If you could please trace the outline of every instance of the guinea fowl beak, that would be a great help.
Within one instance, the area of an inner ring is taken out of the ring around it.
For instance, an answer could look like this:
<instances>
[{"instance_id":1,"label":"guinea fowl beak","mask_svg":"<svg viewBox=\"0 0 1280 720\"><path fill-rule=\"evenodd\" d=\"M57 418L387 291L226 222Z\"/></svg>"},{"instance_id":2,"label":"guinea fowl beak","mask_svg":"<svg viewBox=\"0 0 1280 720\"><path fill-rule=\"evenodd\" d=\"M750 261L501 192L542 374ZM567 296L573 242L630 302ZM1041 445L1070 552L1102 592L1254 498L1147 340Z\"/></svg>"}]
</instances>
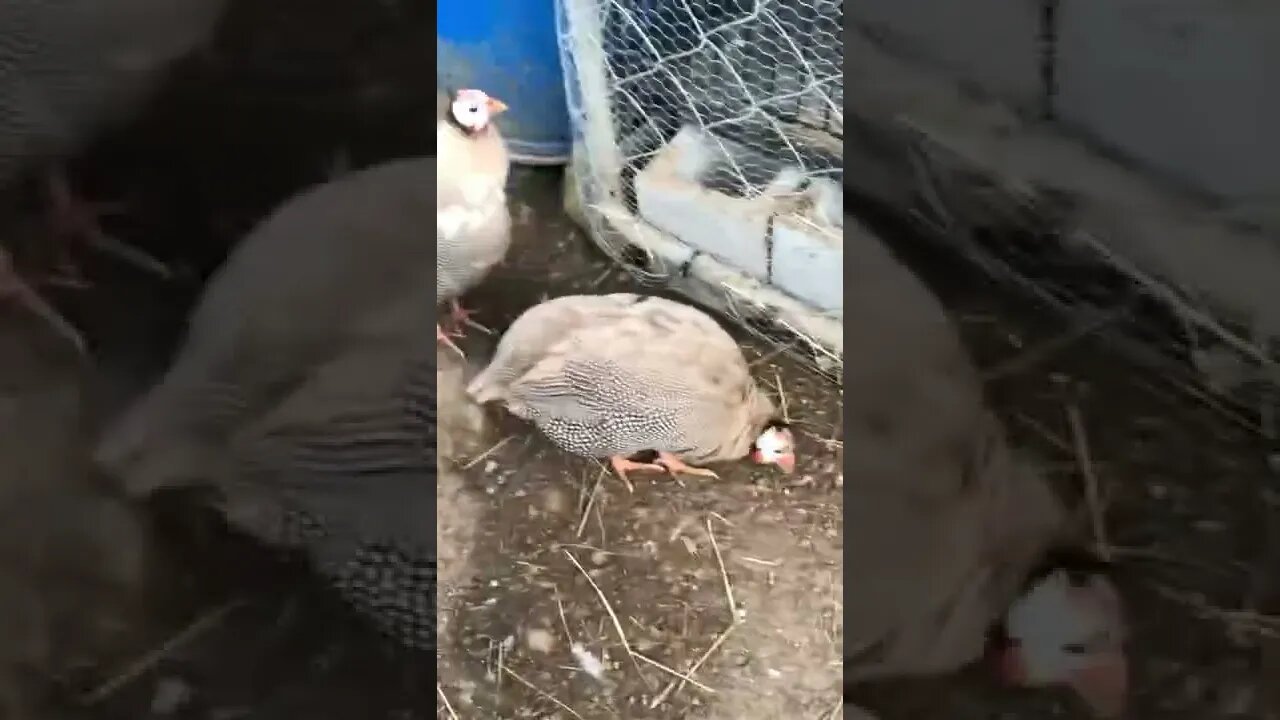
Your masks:
<instances>
[{"instance_id":1,"label":"guinea fowl beak","mask_svg":"<svg viewBox=\"0 0 1280 720\"><path fill-rule=\"evenodd\" d=\"M1089 665L1073 673L1069 680L1069 684L1099 718L1116 718L1125 711L1128 689L1128 671L1127 660L1121 651L1107 651L1098 654L1093 658Z\"/></svg>"},{"instance_id":2,"label":"guinea fowl beak","mask_svg":"<svg viewBox=\"0 0 1280 720\"><path fill-rule=\"evenodd\" d=\"M487 107L491 116L495 116L502 113L508 109L508 105L498 99L490 97L487 101Z\"/></svg>"}]
</instances>

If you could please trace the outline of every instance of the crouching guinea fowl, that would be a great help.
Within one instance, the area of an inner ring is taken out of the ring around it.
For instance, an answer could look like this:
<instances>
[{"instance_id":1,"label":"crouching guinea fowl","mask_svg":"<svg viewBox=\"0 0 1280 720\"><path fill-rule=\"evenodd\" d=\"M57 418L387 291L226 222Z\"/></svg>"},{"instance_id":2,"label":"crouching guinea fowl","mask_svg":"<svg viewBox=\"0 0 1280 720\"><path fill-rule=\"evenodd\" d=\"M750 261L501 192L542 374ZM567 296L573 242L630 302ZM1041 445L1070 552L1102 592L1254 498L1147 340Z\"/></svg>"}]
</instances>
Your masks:
<instances>
[{"instance_id":1,"label":"crouching guinea fowl","mask_svg":"<svg viewBox=\"0 0 1280 720\"><path fill-rule=\"evenodd\" d=\"M507 108L503 103L477 90L464 89L453 94L437 124L437 157L440 169L436 191L437 229L436 282L437 304L450 303L455 336L459 336L470 313L460 305L458 298L481 281L506 254L510 244L511 225L505 189L509 171L509 159L506 146L492 119ZM436 339L461 353L438 322Z\"/></svg>"},{"instance_id":2,"label":"crouching guinea fowl","mask_svg":"<svg viewBox=\"0 0 1280 720\"><path fill-rule=\"evenodd\" d=\"M411 645L424 646L434 622L433 544L428 517L432 509L435 339L424 332L435 312L426 283L433 251L420 232L435 210L425 194L435 181L434 158L414 158L383 163L302 192L267 217L242 241L211 281L190 320L186 340L162 378L107 429L96 446L95 461L134 497L177 486L212 486L220 490L231 522L269 542L303 547L318 569L363 609Z\"/></svg>"},{"instance_id":3,"label":"crouching guinea fowl","mask_svg":"<svg viewBox=\"0 0 1280 720\"><path fill-rule=\"evenodd\" d=\"M1018 686L1066 685L1076 690L1098 714L1114 715L1124 707L1127 675L1120 599L1105 567L1076 550L1068 511L1042 472L1011 447L1000 419L987 408L982 382L948 314L931 292L875 239L846 217L845 253L851 255L844 326L858 352L844 357L845 569L858 588L845 596L845 678L847 695L866 681L948 673L986 658L1002 680Z\"/></svg>"},{"instance_id":4,"label":"crouching guinea fowl","mask_svg":"<svg viewBox=\"0 0 1280 720\"><path fill-rule=\"evenodd\" d=\"M362 344L330 360L270 409L238 429L228 441L226 458L212 481L221 494L223 511L232 525L271 546L301 550L315 571L332 585L352 607L386 635L410 649L434 649L436 582L434 523L428 519L434 508L437 471L436 445L435 341L422 333L419 338Z\"/></svg>"},{"instance_id":5,"label":"crouching guinea fowl","mask_svg":"<svg viewBox=\"0 0 1280 720\"><path fill-rule=\"evenodd\" d=\"M435 310L427 290L432 250L420 233L434 209L425 194L435 180L435 161L431 157L388 161L306 190L281 205L244 238L209 283L189 321L184 344L162 378L105 431L94 454L99 464L136 494L181 482L202 482L206 467L225 451L226 438L244 422L262 412L330 359L363 343L415 336L430 322Z\"/></svg>"},{"instance_id":6,"label":"crouching guinea fowl","mask_svg":"<svg viewBox=\"0 0 1280 720\"><path fill-rule=\"evenodd\" d=\"M565 296L546 301L525 311L502 336L491 363L468 385L467 393L478 403L499 402L514 415L535 424L556 446L584 457L607 457L623 479L629 470L651 470L716 477L710 469L686 465L749 457L757 463L777 465L790 473L795 464L792 432L776 416L773 401L755 384L738 344L719 324L700 310L664 298L623 293ZM655 462L637 462L629 458L641 452L657 452Z\"/></svg>"}]
</instances>

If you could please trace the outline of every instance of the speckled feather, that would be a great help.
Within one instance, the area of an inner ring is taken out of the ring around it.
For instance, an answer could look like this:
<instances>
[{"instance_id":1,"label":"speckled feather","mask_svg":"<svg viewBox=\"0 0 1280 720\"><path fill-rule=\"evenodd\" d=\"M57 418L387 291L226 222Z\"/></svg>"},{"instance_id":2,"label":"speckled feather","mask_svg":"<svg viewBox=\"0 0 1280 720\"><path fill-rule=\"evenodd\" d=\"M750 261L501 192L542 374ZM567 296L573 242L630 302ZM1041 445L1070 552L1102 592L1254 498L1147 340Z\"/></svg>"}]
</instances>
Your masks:
<instances>
[{"instance_id":1,"label":"speckled feather","mask_svg":"<svg viewBox=\"0 0 1280 720\"><path fill-rule=\"evenodd\" d=\"M0 186L10 182L29 162L57 159L74 151L95 132L126 116L143 102L168 65L208 40L228 0L5 0L0 3Z\"/></svg>"},{"instance_id":2,"label":"speckled feather","mask_svg":"<svg viewBox=\"0 0 1280 720\"><path fill-rule=\"evenodd\" d=\"M291 394L237 433L228 447L229 462L217 485L224 491L224 509L232 524L268 544L302 549L316 568L357 610L394 639L411 648L430 649L435 641L435 535L428 515L433 511L436 471L435 347L425 332L420 339L360 346L326 364Z\"/></svg>"},{"instance_id":3,"label":"speckled feather","mask_svg":"<svg viewBox=\"0 0 1280 720\"><path fill-rule=\"evenodd\" d=\"M442 117L437 121L437 157L440 162L436 196L437 220L436 286L437 304L457 298L482 280L507 253L511 239L511 225L505 190L509 172L509 159L505 143L495 125L474 136L465 134ZM445 102L443 112L449 111Z\"/></svg>"},{"instance_id":4,"label":"speckled feather","mask_svg":"<svg viewBox=\"0 0 1280 720\"><path fill-rule=\"evenodd\" d=\"M569 452L588 457L623 456L646 450L669 451L690 461L705 462L741 458L747 454L755 438L772 415L775 407L751 376L739 346L727 332L701 310L663 298L626 294L599 296L566 296L542 303L523 314L504 335L492 363L471 383L467 392L479 402L501 401L512 413L536 424L554 443Z\"/></svg>"},{"instance_id":5,"label":"speckled feather","mask_svg":"<svg viewBox=\"0 0 1280 720\"><path fill-rule=\"evenodd\" d=\"M435 310L423 279L428 276L433 249L425 244L423 230L436 210L424 195L434 182L435 162L431 157L386 162L300 193L267 217L244 239L209 284L190 322L187 339L167 375L107 431L96 452L97 460L135 494L145 494L159 487L198 480L211 455L247 414L274 401L328 359L360 343L410 336L429 326Z\"/></svg>"}]
</instances>

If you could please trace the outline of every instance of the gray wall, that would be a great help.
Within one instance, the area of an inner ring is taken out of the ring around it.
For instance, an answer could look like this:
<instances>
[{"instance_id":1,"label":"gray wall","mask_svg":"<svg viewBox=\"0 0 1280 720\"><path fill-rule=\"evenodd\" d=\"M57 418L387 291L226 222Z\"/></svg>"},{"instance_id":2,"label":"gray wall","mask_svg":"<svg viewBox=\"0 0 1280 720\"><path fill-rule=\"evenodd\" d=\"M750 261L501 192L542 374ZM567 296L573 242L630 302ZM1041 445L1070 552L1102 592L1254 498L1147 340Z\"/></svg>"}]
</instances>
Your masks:
<instances>
[{"instance_id":1,"label":"gray wall","mask_svg":"<svg viewBox=\"0 0 1280 720\"><path fill-rule=\"evenodd\" d=\"M903 53L930 62L939 70L1028 112L1038 112L1049 102L1058 121L1109 148L1183 184L1216 195L1235 205L1280 200L1280 0L1057 0L1054 13L1045 14L1045 0L860 0L846 4L847 20L869 30ZM1046 64L1052 68L1051 83L1041 73ZM1052 43L1041 42L1047 31Z\"/></svg>"}]
</instances>

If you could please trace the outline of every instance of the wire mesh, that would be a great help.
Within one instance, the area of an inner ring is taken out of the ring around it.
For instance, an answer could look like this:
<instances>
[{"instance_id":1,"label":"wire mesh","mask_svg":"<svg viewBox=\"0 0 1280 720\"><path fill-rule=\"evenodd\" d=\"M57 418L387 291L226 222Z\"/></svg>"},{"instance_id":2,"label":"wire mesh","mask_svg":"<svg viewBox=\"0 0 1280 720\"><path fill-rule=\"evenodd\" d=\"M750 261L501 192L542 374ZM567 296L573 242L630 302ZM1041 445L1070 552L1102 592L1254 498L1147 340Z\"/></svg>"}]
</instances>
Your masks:
<instances>
[{"instance_id":1,"label":"wire mesh","mask_svg":"<svg viewBox=\"0 0 1280 720\"><path fill-rule=\"evenodd\" d=\"M557 0L557 10L569 109L577 140L569 188L595 241L603 250L647 284L664 284L682 269L635 242L620 225L645 221L637 200L635 177L665 149L690 139L698 144L698 167L691 171L700 186L738 199L783 194L800 195L820 183L843 192L843 5L837 0ZM838 373L839 355L795 329L780 329L768 320L775 310L746 291L725 287L721 305L743 324L800 353L826 371Z\"/></svg>"}]
</instances>

